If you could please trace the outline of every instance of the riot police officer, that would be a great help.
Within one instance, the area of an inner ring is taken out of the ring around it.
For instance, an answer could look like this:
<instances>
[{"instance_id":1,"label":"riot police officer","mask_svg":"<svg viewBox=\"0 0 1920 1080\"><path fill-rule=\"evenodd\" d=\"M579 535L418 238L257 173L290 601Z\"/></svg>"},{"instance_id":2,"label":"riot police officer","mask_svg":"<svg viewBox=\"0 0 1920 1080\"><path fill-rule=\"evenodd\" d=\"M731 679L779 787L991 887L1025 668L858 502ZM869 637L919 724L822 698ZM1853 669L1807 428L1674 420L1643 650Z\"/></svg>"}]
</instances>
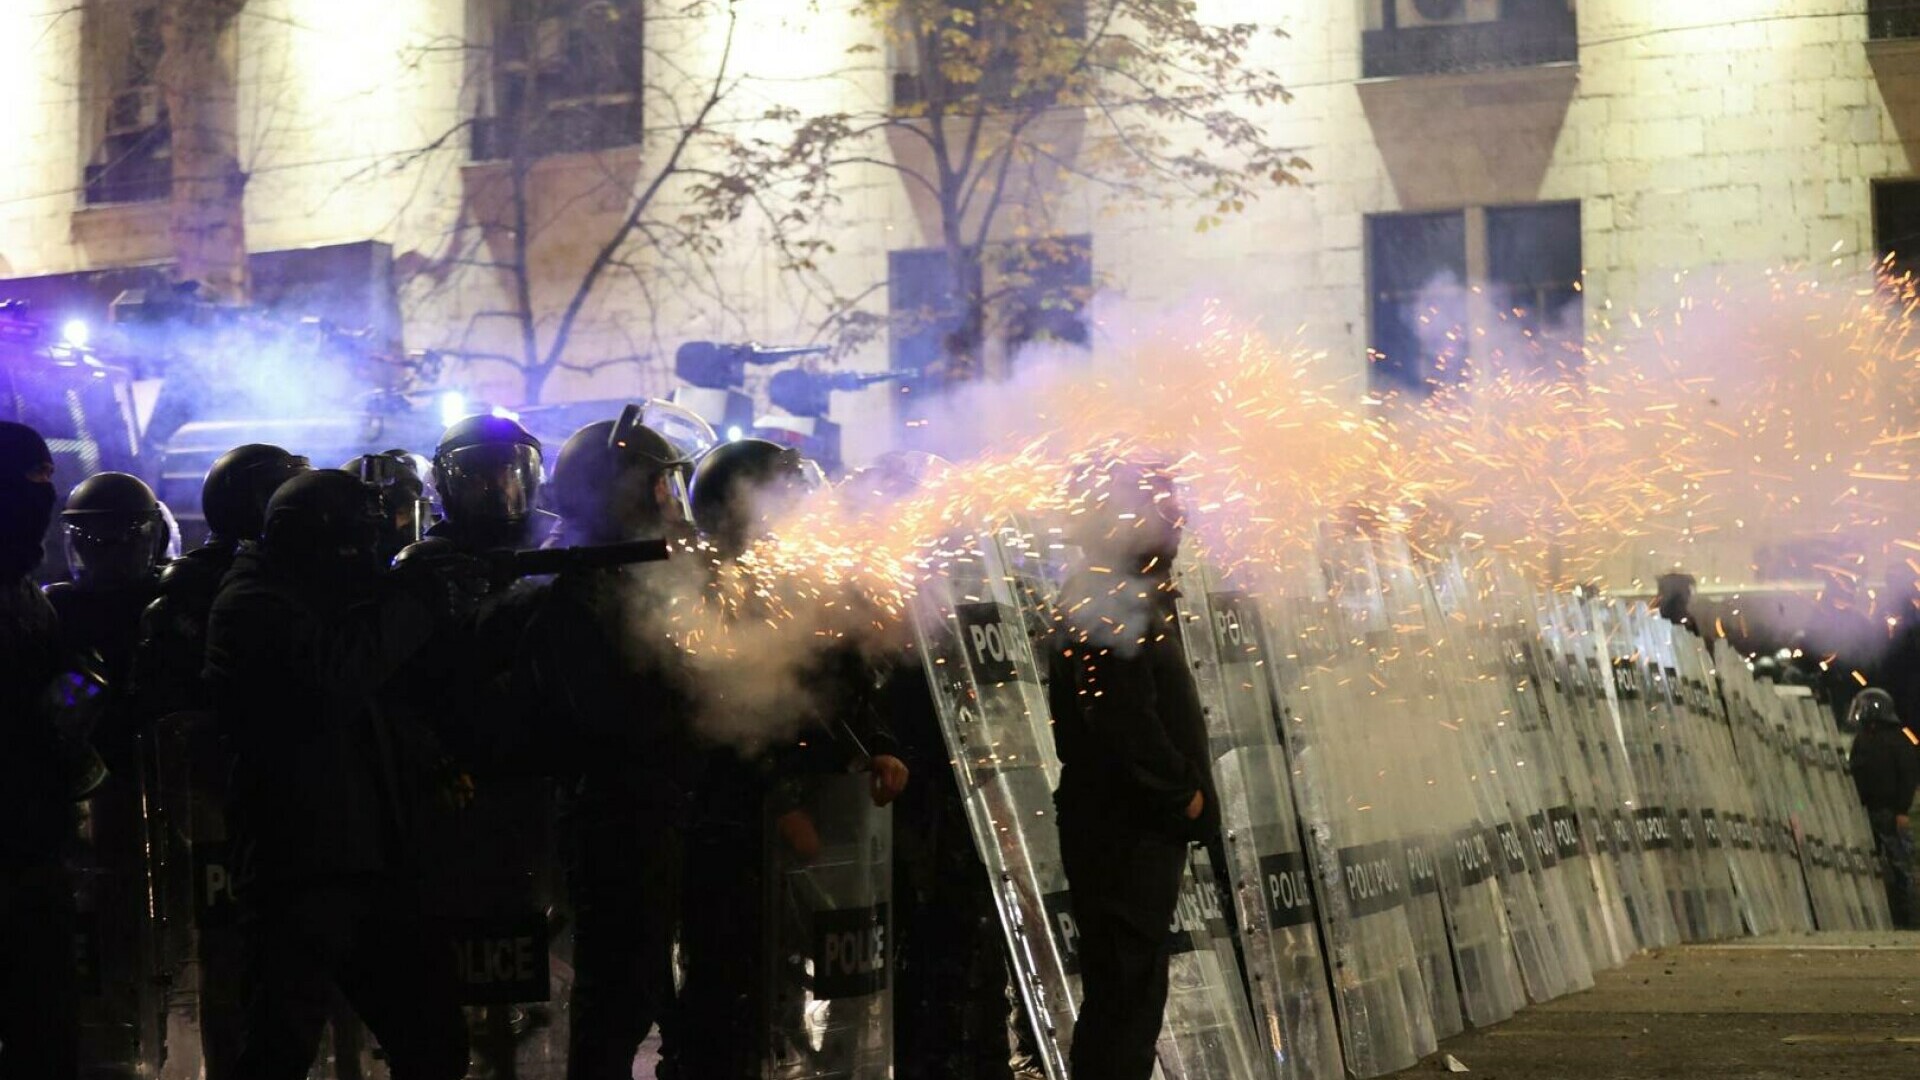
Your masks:
<instances>
[{"instance_id":1,"label":"riot police officer","mask_svg":"<svg viewBox=\"0 0 1920 1080\"><path fill-rule=\"evenodd\" d=\"M538 547L556 523L555 515L537 508L540 490L545 478L541 443L516 420L492 415L475 415L453 424L444 433L432 458L433 483L442 503L444 519L427 531L427 536L449 538L469 550L500 549L523 550Z\"/></svg>"},{"instance_id":2,"label":"riot police officer","mask_svg":"<svg viewBox=\"0 0 1920 1080\"><path fill-rule=\"evenodd\" d=\"M1063 864L1070 884L1085 997L1071 1049L1073 1075L1145 1080L1151 1074L1168 991L1170 949L1167 929L1174 916L1190 843L1218 829L1205 723L1178 632L1170 573L1182 537L1183 515L1171 479L1160 466L1109 460L1084 467L1074 483L1078 511L1070 538L1081 548L1081 558L1060 590L1059 624L1051 658L1050 704L1062 772L1055 798Z\"/></svg>"},{"instance_id":3,"label":"riot police officer","mask_svg":"<svg viewBox=\"0 0 1920 1080\"><path fill-rule=\"evenodd\" d=\"M89 477L74 487L60 515L70 580L48 586L47 595L61 619L62 632L71 648L99 653L110 685L123 688L130 672L141 614L156 596L160 571L171 543L171 528L152 490L136 476L109 471ZM123 743L133 732L117 731L96 740L108 754L110 767L124 763Z\"/></svg>"},{"instance_id":4,"label":"riot police officer","mask_svg":"<svg viewBox=\"0 0 1920 1080\"><path fill-rule=\"evenodd\" d=\"M682 824L701 761L692 744L687 672L667 639L665 615L680 569L671 562L616 569L566 571L556 577L528 626L518 667L528 700L543 703L538 729L558 743L556 768L562 781L561 847L574 918L572 999L567 1075L572 1080L629 1076L638 1047L656 1022L668 1027L672 993L671 954L678 919ZM551 496L571 545L665 538L685 528L684 462L664 438L647 428L608 421L587 425L570 437L559 455Z\"/></svg>"},{"instance_id":5,"label":"riot police officer","mask_svg":"<svg viewBox=\"0 0 1920 1080\"><path fill-rule=\"evenodd\" d=\"M877 710L874 672L854 648L822 648L798 680L810 690L809 701L793 703L789 738L759 749L710 744L706 777L697 799L688 848L689 905L698 902L703 917L688 921L681 941L686 970L679 1027L664 1033L662 1074L680 1078L758 1075L770 1060L810 1054L806 1038L778 1039L774 1033L801 1033L800 990L811 979L815 990L825 989L830 976L817 965L812 976L783 953L767 955L766 938L779 935L792 910L767 911L768 883L783 884L782 867L802 868L820 855L830 840L816 812L823 782L862 768L869 773L874 805L890 804L906 787L909 772ZM731 564L824 481L819 470L795 451L763 439L739 439L718 445L702 458L693 474L693 518L719 562L710 571L719 578L737 571ZM849 1053L865 1032L834 1017L819 1052L824 1057ZM758 619L750 599L740 619ZM726 687L704 688L719 697ZM778 851L770 863L762 853Z\"/></svg>"},{"instance_id":6,"label":"riot police officer","mask_svg":"<svg viewBox=\"0 0 1920 1080\"><path fill-rule=\"evenodd\" d=\"M402 449L392 449L380 453L363 455L343 465L343 470L353 473L379 491L385 521L379 551L384 560L390 561L406 546L422 539L434 524L432 493L425 482L431 466L425 459Z\"/></svg>"},{"instance_id":7,"label":"riot police officer","mask_svg":"<svg viewBox=\"0 0 1920 1080\"><path fill-rule=\"evenodd\" d=\"M73 895L62 861L75 818L63 766L59 733L42 703L59 670L58 624L52 608L32 579L55 502L52 455L42 437L24 425L0 420L0 1078L69 1080L77 1074L76 989L72 959Z\"/></svg>"},{"instance_id":8,"label":"riot police officer","mask_svg":"<svg viewBox=\"0 0 1920 1080\"><path fill-rule=\"evenodd\" d=\"M99 656L109 692L93 740L109 772L119 778L88 801L80 877L83 909L94 912L100 990L83 1007L83 1051L89 1059L111 1068L133 1072L138 1062L158 1062L160 1005L151 999L156 925L149 917L148 898L158 887L160 837L149 833L148 803L155 794L153 747L128 691L128 676L142 612L155 597L160 567L172 541L171 524L148 485L126 473L108 472L90 476L74 487L60 516L70 580L48 586L46 595L58 614L68 652Z\"/></svg>"},{"instance_id":9,"label":"riot police officer","mask_svg":"<svg viewBox=\"0 0 1920 1080\"><path fill-rule=\"evenodd\" d=\"M207 671L221 727L235 756L230 804L239 900L249 914L245 1036L236 1071L250 1080L294 1079L307 1074L336 984L385 1049L394 1080L459 1080L467 1068L466 1033L454 993L451 950L420 917L407 817L439 780L429 737L400 723L382 699L409 659L462 616L431 583L383 578L377 550L383 520L377 492L344 471L306 473L284 484L269 501L262 544L241 552L219 593L208 628Z\"/></svg>"},{"instance_id":10,"label":"riot police officer","mask_svg":"<svg viewBox=\"0 0 1920 1080\"><path fill-rule=\"evenodd\" d=\"M1920 780L1920 749L1902 725L1889 692L1876 687L1862 690L1850 702L1850 724L1858 731L1849 753L1849 765L1858 793L1871 824L1876 851L1884 866L1890 913L1897 929L1920 929L1920 919L1916 918L1909 814Z\"/></svg>"},{"instance_id":11,"label":"riot police officer","mask_svg":"<svg viewBox=\"0 0 1920 1080\"><path fill-rule=\"evenodd\" d=\"M522 702L510 693L509 678L516 649L543 589L542 583L497 581L460 573L464 555L537 548L549 541L558 519L538 506L545 479L542 445L519 422L507 417L476 414L448 427L431 460L432 487L444 511L438 523L425 518L424 491L387 466L362 467L362 477L384 477L383 496L392 518L401 524L410 515L425 537L399 551L399 565L440 581L440 588L466 592L477 607L472 623L442 638L408 665L406 708L434 729L473 779L473 796L456 806L430 806L421 821L429 911L468 926L525 925L548 907L552 797L525 752L534 749ZM478 1072L502 1080L514 1076L518 1042L536 1031L541 1015L497 1000L472 1010ZM488 987L477 987L468 997L494 997Z\"/></svg>"},{"instance_id":12,"label":"riot police officer","mask_svg":"<svg viewBox=\"0 0 1920 1080\"><path fill-rule=\"evenodd\" d=\"M157 596L141 617L131 679L135 715L155 728L166 842L161 850L169 865L166 873L163 963L177 970L175 989L192 996L197 1007L201 1052L209 1080L228 1080L239 1051L242 1004L239 998L242 944L235 929L202 911L187 911L196 896L195 868L216 873L226 867L220 856L227 838L224 817L229 760L212 722L211 701L201 675L206 659L207 627L218 588L242 546L261 537L268 501L284 482L309 471L308 459L271 444L245 444L216 459L201 485L201 508L210 532L206 543L171 561L160 574ZM190 974L184 967L190 960L198 964Z\"/></svg>"}]
</instances>

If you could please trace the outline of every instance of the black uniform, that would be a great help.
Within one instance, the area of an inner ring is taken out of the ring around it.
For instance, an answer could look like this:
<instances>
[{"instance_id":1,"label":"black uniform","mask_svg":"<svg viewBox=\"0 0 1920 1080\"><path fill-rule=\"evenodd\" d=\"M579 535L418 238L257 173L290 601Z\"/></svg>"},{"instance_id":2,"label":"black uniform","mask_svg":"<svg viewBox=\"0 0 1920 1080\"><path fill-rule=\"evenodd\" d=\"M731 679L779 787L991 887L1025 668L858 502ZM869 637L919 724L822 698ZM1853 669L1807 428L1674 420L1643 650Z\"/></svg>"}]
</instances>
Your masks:
<instances>
[{"instance_id":1,"label":"black uniform","mask_svg":"<svg viewBox=\"0 0 1920 1080\"><path fill-rule=\"evenodd\" d=\"M671 950L679 908L682 829L701 761L692 741L684 675L665 640L654 646L633 632L635 605L645 605L646 580L664 567L566 572L556 578L529 622L519 665L526 686L545 711L541 728L559 743L563 765L562 854L574 917L574 967L568 1076L578 1078L624 1077L650 1028L665 1017L672 1000Z\"/></svg>"},{"instance_id":2,"label":"black uniform","mask_svg":"<svg viewBox=\"0 0 1920 1080\"><path fill-rule=\"evenodd\" d=\"M330 987L336 983L384 1047L395 1080L457 1080L467 1069L465 1030L453 993L451 953L418 916L419 898L404 840L409 812L430 785L417 734L394 724L379 699L387 683L439 628L434 609L404 591L385 593L311 572L268 549L239 554L214 606L209 632L207 670L224 732L235 756L229 823L251 947L246 1035L238 1070L247 1080L304 1077L330 1010Z\"/></svg>"},{"instance_id":3,"label":"black uniform","mask_svg":"<svg viewBox=\"0 0 1920 1080\"><path fill-rule=\"evenodd\" d=\"M1170 933L1190 844L1218 829L1216 802L1209 770L1205 722L1179 635L1170 583L1164 572L1139 576L1082 572L1068 579L1061 592L1062 625L1052 653L1049 694L1062 773L1056 799L1063 863L1069 880L1085 998L1072 1042L1073 1075L1131 1080L1150 1076L1168 991ZM1115 627L1092 612L1112 612L1116 595L1137 625ZM1204 797L1204 812L1196 822L1185 816L1196 791Z\"/></svg>"},{"instance_id":4,"label":"black uniform","mask_svg":"<svg viewBox=\"0 0 1920 1080\"><path fill-rule=\"evenodd\" d=\"M90 1069L97 1063L130 1070L146 1056L157 1053L159 1004L150 998L154 975L155 928L148 915L154 843L147 810L153 791L152 745L128 684L140 616L154 595L156 582L150 578L107 590L69 582L48 586L46 596L58 614L66 654L99 656L109 691L92 740L112 779L89 800L85 840L78 861L82 911L90 911L98 957L98 990L82 1003L83 1050Z\"/></svg>"},{"instance_id":5,"label":"black uniform","mask_svg":"<svg viewBox=\"0 0 1920 1080\"><path fill-rule=\"evenodd\" d=\"M77 1019L72 947L74 924L72 889L62 862L76 820L59 735L41 701L59 671L57 620L51 607L29 576L38 563L55 496L51 481L51 453L36 433L22 425L0 421L0 1080L70 1080L77 1072Z\"/></svg>"},{"instance_id":6,"label":"black uniform","mask_svg":"<svg viewBox=\"0 0 1920 1080\"><path fill-rule=\"evenodd\" d=\"M1849 764L1860 799L1867 812L1886 874L1890 913L1897 928L1920 928L1916 918L1911 844L1898 819L1908 816L1920 781L1920 751L1906 730L1894 723L1871 723L1863 725L1849 752Z\"/></svg>"},{"instance_id":7,"label":"black uniform","mask_svg":"<svg viewBox=\"0 0 1920 1080\"><path fill-rule=\"evenodd\" d=\"M528 721L530 706L513 693L512 668L525 628L539 604L545 586L528 580L499 586L471 581L464 587L483 592L474 621L442 636L409 665L404 680L409 712L434 730L460 767L476 778L472 802L463 806L429 805L420 822L428 914L493 935L526 927L554 905L551 758L541 751L541 733ZM520 520L479 526L444 519L428 530L429 544L464 554L537 548L552 533L556 518L537 511ZM477 1073L502 1079L515 1076L519 1039L513 1006L498 1004L471 1010ZM495 987L463 987L463 997L482 989L493 1002ZM537 960L544 970L548 959L543 949ZM533 1030L522 1012L520 1029Z\"/></svg>"},{"instance_id":8,"label":"black uniform","mask_svg":"<svg viewBox=\"0 0 1920 1080\"><path fill-rule=\"evenodd\" d=\"M241 992L244 952L239 932L230 925L201 925L202 913L194 909L196 894L207 889L195 874L225 866L220 854L226 839L224 811L231 763L214 722L212 702L203 678L208 623L219 586L236 557L234 544L216 543L194 549L169 564L161 574L156 597L141 616L130 681L135 712L155 727L159 766L159 802L165 816L166 915L163 962L171 966L197 961L197 979L180 978L177 988L196 993L201 1055L208 1080L231 1078L240 1047L244 1014Z\"/></svg>"}]
</instances>

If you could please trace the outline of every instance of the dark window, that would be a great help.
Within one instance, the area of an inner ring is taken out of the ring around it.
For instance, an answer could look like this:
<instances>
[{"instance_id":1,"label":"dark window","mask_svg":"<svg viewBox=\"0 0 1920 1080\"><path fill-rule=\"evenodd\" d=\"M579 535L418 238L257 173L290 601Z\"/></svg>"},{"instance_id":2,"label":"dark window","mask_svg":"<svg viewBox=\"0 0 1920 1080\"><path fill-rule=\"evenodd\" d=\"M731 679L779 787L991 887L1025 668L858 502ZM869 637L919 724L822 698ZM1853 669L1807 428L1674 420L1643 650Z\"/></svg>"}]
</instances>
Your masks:
<instances>
[{"instance_id":1,"label":"dark window","mask_svg":"<svg viewBox=\"0 0 1920 1080\"><path fill-rule=\"evenodd\" d=\"M1896 274L1920 269L1920 180L1882 180L1873 185L1875 252L1883 258L1892 256L1891 266Z\"/></svg>"},{"instance_id":2,"label":"dark window","mask_svg":"<svg viewBox=\"0 0 1920 1080\"><path fill-rule=\"evenodd\" d=\"M958 340L964 325L964 291L958 287L945 249L917 249L889 252L890 369L897 371L923 371L933 368L954 352L974 350L974 344ZM930 402L938 381L932 378L909 378L901 380L897 416L904 428L901 446L919 446Z\"/></svg>"},{"instance_id":3,"label":"dark window","mask_svg":"<svg viewBox=\"0 0 1920 1080\"><path fill-rule=\"evenodd\" d=\"M107 102L102 138L84 172L84 194L88 205L165 200L171 191L170 126L157 75L162 51L158 3L148 3L128 8L98 7L88 18L113 19L101 32L103 66L111 92Z\"/></svg>"},{"instance_id":4,"label":"dark window","mask_svg":"<svg viewBox=\"0 0 1920 1080\"><path fill-rule=\"evenodd\" d=\"M1369 7L1362 45L1364 77L1372 78L1480 71L1574 61L1579 53L1573 0L1366 0Z\"/></svg>"},{"instance_id":5,"label":"dark window","mask_svg":"<svg viewBox=\"0 0 1920 1080\"><path fill-rule=\"evenodd\" d=\"M1372 298L1370 382L1379 390L1411 390L1422 394L1465 378L1468 357L1467 326L1467 265L1465 213L1455 212L1377 215L1368 219L1368 254Z\"/></svg>"},{"instance_id":6,"label":"dark window","mask_svg":"<svg viewBox=\"0 0 1920 1080\"><path fill-rule=\"evenodd\" d=\"M472 150L477 161L597 150L638 143L642 138L643 41L641 0L494 0L491 96L475 120Z\"/></svg>"},{"instance_id":7,"label":"dark window","mask_svg":"<svg viewBox=\"0 0 1920 1080\"><path fill-rule=\"evenodd\" d=\"M1576 202L1487 209L1486 216L1488 293L1494 308L1494 318L1515 332L1490 336L1488 362L1505 371L1553 375L1576 371L1582 366L1584 337L1580 205Z\"/></svg>"},{"instance_id":8,"label":"dark window","mask_svg":"<svg viewBox=\"0 0 1920 1080\"><path fill-rule=\"evenodd\" d=\"M1043 105L1059 88L1032 84L1032 79L1022 80L1019 44L1011 39L1011 29L980 16L981 0L953 0L936 8L942 15L957 12L972 17L955 22L952 28L972 39L981 34L989 44L977 82L942 89L930 80L940 77L939 65L931 63L920 47L930 37L926 30L915 36L904 23L897 37L893 76L893 101L896 107L923 105L933 98L1005 105ZM1061 35L1066 39L1083 39L1088 32L1086 0L1069 0L1057 3ZM932 36L931 48L939 49L939 37Z\"/></svg>"},{"instance_id":9,"label":"dark window","mask_svg":"<svg viewBox=\"0 0 1920 1080\"><path fill-rule=\"evenodd\" d=\"M1868 37L1873 40L1878 40L1920 37L1920 0L1868 0L1867 9L1869 24Z\"/></svg>"}]
</instances>

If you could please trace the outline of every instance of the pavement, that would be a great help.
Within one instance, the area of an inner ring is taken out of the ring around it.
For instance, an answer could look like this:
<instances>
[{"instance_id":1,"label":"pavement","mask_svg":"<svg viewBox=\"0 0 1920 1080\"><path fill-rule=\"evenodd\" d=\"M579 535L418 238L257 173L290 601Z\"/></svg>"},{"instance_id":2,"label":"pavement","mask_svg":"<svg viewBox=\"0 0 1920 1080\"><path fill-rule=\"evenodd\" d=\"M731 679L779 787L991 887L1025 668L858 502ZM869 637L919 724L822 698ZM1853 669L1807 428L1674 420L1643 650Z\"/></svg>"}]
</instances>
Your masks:
<instances>
[{"instance_id":1,"label":"pavement","mask_svg":"<svg viewBox=\"0 0 1920 1080\"><path fill-rule=\"evenodd\" d=\"M1638 956L1619 969L1597 975L1594 989L1526 1009L1507 1022L1443 1041L1440 1052L1396 1077L1427 1078L1448 1072L1448 1055L1478 1080L1653 1080L1657 1078L1760 1080L1843 1077L1849 1080L1912 1080L1920 1075L1920 933L1824 933L1679 947Z\"/></svg>"}]
</instances>

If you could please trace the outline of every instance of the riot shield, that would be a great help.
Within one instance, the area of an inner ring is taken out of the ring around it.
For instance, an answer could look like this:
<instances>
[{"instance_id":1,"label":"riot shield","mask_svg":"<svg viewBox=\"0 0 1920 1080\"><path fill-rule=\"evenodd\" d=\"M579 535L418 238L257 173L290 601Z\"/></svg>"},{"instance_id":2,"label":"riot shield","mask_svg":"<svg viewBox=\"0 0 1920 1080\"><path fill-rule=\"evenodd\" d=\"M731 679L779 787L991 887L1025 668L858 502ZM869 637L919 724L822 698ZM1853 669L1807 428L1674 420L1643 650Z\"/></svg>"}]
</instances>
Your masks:
<instances>
[{"instance_id":1,"label":"riot shield","mask_svg":"<svg viewBox=\"0 0 1920 1080\"><path fill-rule=\"evenodd\" d=\"M1592 968L1612 967L1624 962L1635 946L1607 829L1601 828L1591 775L1581 749L1584 739L1562 660L1557 662L1549 645L1554 619L1520 575L1496 565L1496 588L1507 679L1514 692L1516 726L1521 748L1535 764L1531 772L1541 793L1549 837L1565 874L1569 897Z\"/></svg>"},{"instance_id":2,"label":"riot shield","mask_svg":"<svg viewBox=\"0 0 1920 1080\"><path fill-rule=\"evenodd\" d=\"M1727 640L1715 642L1715 668L1728 710L1729 733L1753 797L1749 814L1736 824L1740 841L1772 886L1780 928L1803 931L1813 929L1811 898L1790 829L1786 825L1792 814L1786 776L1788 764L1777 733L1770 723L1769 701L1774 695L1756 680L1747 665Z\"/></svg>"},{"instance_id":3,"label":"riot shield","mask_svg":"<svg viewBox=\"0 0 1920 1080\"><path fill-rule=\"evenodd\" d=\"M1534 979L1526 983L1536 999L1549 999L1592 985L1592 964L1581 936L1556 845L1551 843L1546 812L1553 804L1536 779L1540 765L1523 746L1518 733L1518 708L1484 594L1491 586L1470 583L1458 559L1433 564L1423 578L1428 621L1436 655L1452 674L1450 692L1467 761L1479 770L1516 902L1524 905L1520 921L1543 955Z\"/></svg>"},{"instance_id":4,"label":"riot shield","mask_svg":"<svg viewBox=\"0 0 1920 1080\"><path fill-rule=\"evenodd\" d=\"M74 945L82 1066L85 1072L150 1074L157 1072L162 1053L160 1024L166 1007L159 994L159 948L162 943L158 889L162 873L149 830L152 823L153 772L148 741L135 738L127 747L126 759L112 762L113 782L101 786L81 807L79 848L72 860L76 904Z\"/></svg>"},{"instance_id":5,"label":"riot shield","mask_svg":"<svg viewBox=\"0 0 1920 1080\"><path fill-rule=\"evenodd\" d=\"M1036 1029L1042 1062L1050 1079L1064 1079L1079 991L1058 919L1069 911L1067 885L1053 819L1052 796L1059 769L1053 750L1047 705L1020 607L989 543L970 542L969 549L954 555L943 573L922 583L915 602L916 638L976 843L991 878L1020 997Z\"/></svg>"},{"instance_id":6,"label":"riot shield","mask_svg":"<svg viewBox=\"0 0 1920 1080\"><path fill-rule=\"evenodd\" d=\"M1391 824L1371 810L1383 796L1372 740L1397 721L1373 696L1380 656L1391 649L1387 626L1369 600L1364 564L1348 559L1283 591L1265 612L1277 661L1283 661L1283 734L1316 893L1346 1065L1351 1076L1370 1077L1408 1067L1436 1046L1426 992L1405 910L1404 849Z\"/></svg>"},{"instance_id":7,"label":"riot shield","mask_svg":"<svg viewBox=\"0 0 1920 1080\"><path fill-rule=\"evenodd\" d=\"M1071 900L1062 864L1051 796L1059 776L1040 664L1036 660L1032 636L1049 628L1051 568L1036 563L1050 556L1027 547L1015 528L971 536L946 558L943 572L923 583L915 599L917 638L983 862L994 879L995 893L1023 1001L1036 1028L1044 1066L1051 1077L1063 1078L1079 999ZM1168 1004L1160 1044L1160 1066L1169 1078L1257 1076L1264 1070L1227 928L1220 923L1185 938L1170 967ZM1217 891L1190 873L1183 885L1183 911L1218 909ZM1016 545L1023 573L1008 554L1007 540Z\"/></svg>"},{"instance_id":8,"label":"riot shield","mask_svg":"<svg viewBox=\"0 0 1920 1080\"><path fill-rule=\"evenodd\" d=\"M1303 1080L1340 1075L1339 1037L1314 915L1313 889L1300 834L1287 763L1279 740L1266 637L1255 596L1225 589L1211 569L1183 561L1179 572L1181 627L1209 723L1233 910L1249 978L1252 1001L1267 1056L1283 1080Z\"/></svg>"},{"instance_id":9,"label":"riot shield","mask_svg":"<svg viewBox=\"0 0 1920 1080\"><path fill-rule=\"evenodd\" d=\"M1674 944L1679 940L1667 892L1665 876L1654 852L1646 849L1630 815L1640 806L1621 733L1620 708L1611 676L1611 661L1603 635L1593 625L1593 612L1582 602L1561 602L1555 605L1553 633L1561 677L1569 690L1570 716L1574 721L1574 746L1585 767L1578 771L1591 781L1594 803L1594 839L1610 853L1634 937L1640 948L1656 948Z\"/></svg>"},{"instance_id":10,"label":"riot shield","mask_svg":"<svg viewBox=\"0 0 1920 1080\"><path fill-rule=\"evenodd\" d=\"M884 1080L892 1074L890 957L891 815L873 806L863 773L808 778L795 808L810 818L819 837L818 851L800 852L785 842L771 820L766 823L766 928L767 1080Z\"/></svg>"},{"instance_id":11,"label":"riot shield","mask_svg":"<svg viewBox=\"0 0 1920 1080\"><path fill-rule=\"evenodd\" d=\"M1173 939L1167 1008L1156 1050L1160 1066L1169 1078L1225 1080L1271 1076L1271 1067L1264 1062L1247 1008L1247 992L1241 973L1234 932L1226 914L1230 909L1204 846L1194 846L1180 901L1169 929Z\"/></svg>"}]
</instances>

